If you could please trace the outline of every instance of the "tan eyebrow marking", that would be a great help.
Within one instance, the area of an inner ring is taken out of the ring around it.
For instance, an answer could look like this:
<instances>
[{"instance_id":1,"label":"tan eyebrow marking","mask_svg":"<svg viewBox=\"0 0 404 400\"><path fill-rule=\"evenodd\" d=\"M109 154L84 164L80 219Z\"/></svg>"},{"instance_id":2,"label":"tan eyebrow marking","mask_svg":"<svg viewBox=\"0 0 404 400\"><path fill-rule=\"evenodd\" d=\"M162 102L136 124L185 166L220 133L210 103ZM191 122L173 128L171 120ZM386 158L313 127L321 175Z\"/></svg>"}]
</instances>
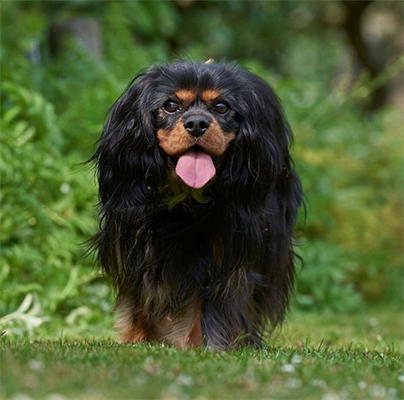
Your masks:
<instances>
[{"instance_id":1,"label":"tan eyebrow marking","mask_svg":"<svg viewBox=\"0 0 404 400\"><path fill-rule=\"evenodd\" d=\"M221 94L220 92L213 90L206 90L201 93L201 97L203 101L207 102L211 102L217 99Z\"/></svg>"},{"instance_id":2,"label":"tan eyebrow marking","mask_svg":"<svg viewBox=\"0 0 404 400\"><path fill-rule=\"evenodd\" d=\"M181 100L184 101L190 102L194 100L196 96L196 95L193 91L184 89L176 92L175 93L176 97Z\"/></svg>"}]
</instances>

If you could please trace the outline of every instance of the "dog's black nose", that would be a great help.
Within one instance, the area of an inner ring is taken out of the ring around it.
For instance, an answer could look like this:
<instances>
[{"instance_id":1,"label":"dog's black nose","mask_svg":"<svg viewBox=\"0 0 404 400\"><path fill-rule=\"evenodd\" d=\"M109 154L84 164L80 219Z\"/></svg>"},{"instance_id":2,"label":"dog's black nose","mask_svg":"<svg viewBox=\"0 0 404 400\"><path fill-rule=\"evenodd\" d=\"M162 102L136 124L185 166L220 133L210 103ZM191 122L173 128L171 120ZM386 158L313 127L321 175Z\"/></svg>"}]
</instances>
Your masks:
<instances>
[{"instance_id":1,"label":"dog's black nose","mask_svg":"<svg viewBox=\"0 0 404 400\"><path fill-rule=\"evenodd\" d=\"M211 122L211 120L209 117L201 115L191 115L184 119L184 124L183 122L184 127L188 132L191 135L195 137L199 137L205 133L209 127Z\"/></svg>"}]
</instances>

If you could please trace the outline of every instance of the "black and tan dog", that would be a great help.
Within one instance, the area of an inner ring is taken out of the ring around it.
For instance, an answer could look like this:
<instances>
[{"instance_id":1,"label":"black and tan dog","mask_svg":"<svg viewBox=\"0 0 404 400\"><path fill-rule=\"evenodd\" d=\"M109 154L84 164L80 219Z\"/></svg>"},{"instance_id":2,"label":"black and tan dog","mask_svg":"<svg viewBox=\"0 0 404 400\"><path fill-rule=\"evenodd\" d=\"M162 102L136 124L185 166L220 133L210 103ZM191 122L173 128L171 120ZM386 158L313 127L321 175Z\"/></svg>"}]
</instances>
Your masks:
<instances>
[{"instance_id":1,"label":"black and tan dog","mask_svg":"<svg viewBox=\"0 0 404 400\"><path fill-rule=\"evenodd\" d=\"M113 107L92 160L97 162L101 210L100 230L93 240L103 270L112 277L117 293L118 329L124 341L161 341L181 347L205 345L220 349L228 349L237 345L261 343L263 333L282 322L293 287L295 269L292 235L302 195L300 182L293 169L289 150L292 134L273 91L262 79L231 63L196 63L181 61L177 63L154 67L137 77Z\"/></svg>"}]
</instances>

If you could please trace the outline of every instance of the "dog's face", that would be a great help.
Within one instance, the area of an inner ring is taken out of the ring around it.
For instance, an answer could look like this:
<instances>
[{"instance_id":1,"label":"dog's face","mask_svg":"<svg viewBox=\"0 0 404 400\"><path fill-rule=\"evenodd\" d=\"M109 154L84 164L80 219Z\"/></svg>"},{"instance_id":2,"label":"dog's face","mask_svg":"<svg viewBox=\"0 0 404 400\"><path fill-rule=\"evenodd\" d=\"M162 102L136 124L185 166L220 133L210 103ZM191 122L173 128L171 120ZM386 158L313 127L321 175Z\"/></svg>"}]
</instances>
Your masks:
<instances>
[{"instance_id":1,"label":"dog's face","mask_svg":"<svg viewBox=\"0 0 404 400\"><path fill-rule=\"evenodd\" d=\"M232 64L221 63L205 64L185 61L152 68L135 79L131 85L114 106L103 133L95 158L99 161L101 199L111 200L112 192L118 184L128 192L126 197L137 203L146 200L167 177L167 171L176 179L181 180L191 188L200 189L210 182L224 195L234 200L263 202L282 174L290 168L288 145L291 135L276 96L268 85L261 79L249 72Z\"/></svg>"},{"instance_id":2,"label":"dog's face","mask_svg":"<svg viewBox=\"0 0 404 400\"><path fill-rule=\"evenodd\" d=\"M166 97L161 107L155 112L157 124L157 136L160 146L168 156L168 167L172 169L175 165L175 174L189 186L197 189L203 187L216 173L218 157L224 154L230 142L235 139L239 126L239 116L231 106L233 99L227 98L223 92L215 89L210 85L199 85L192 88L180 88L171 93L164 93L162 97ZM215 156L216 166L214 161Z\"/></svg>"},{"instance_id":3,"label":"dog's face","mask_svg":"<svg viewBox=\"0 0 404 400\"><path fill-rule=\"evenodd\" d=\"M178 90L172 93L157 112L157 135L160 145L168 156L180 156L192 148L198 148L212 156L219 156L224 153L230 141L234 139L239 128L238 116L220 91L214 90Z\"/></svg>"}]
</instances>

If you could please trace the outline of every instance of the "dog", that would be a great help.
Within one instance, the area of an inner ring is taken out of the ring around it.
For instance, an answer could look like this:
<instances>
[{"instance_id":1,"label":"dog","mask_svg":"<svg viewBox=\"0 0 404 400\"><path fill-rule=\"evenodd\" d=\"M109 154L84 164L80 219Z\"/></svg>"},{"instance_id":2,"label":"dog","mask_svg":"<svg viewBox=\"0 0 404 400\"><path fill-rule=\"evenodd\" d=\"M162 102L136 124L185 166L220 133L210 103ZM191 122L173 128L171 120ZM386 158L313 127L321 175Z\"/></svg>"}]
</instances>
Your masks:
<instances>
[{"instance_id":1,"label":"dog","mask_svg":"<svg viewBox=\"0 0 404 400\"><path fill-rule=\"evenodd\" d=\"M136 77L111 109L93 158L98 174L100 209L100 228L92 243L104 272L111 277L117 296L117 329L124 342L157 341L183 348L205 346L221 351L246 345L261 346L264 338L283 321L293 289L296 256L294 252L292 238L299 207L302 203L302 187L294 168L289 149L292 141L292 132L285 118L278 98L266 81L231 62L210 63L179 61L174 63L154 66Z\"/></svg>"}]
</instances>

